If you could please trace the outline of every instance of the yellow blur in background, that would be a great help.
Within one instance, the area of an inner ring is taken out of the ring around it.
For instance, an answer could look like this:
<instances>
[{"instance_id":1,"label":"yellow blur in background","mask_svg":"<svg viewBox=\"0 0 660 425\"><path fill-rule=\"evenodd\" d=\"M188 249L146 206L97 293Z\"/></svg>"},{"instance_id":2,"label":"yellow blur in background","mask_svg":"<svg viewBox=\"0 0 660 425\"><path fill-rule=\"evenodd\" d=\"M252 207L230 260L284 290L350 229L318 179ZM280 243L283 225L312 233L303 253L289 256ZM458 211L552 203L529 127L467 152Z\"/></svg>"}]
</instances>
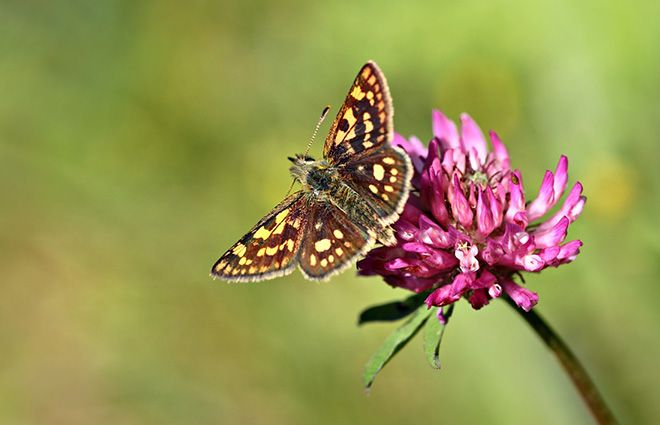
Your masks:
<instances>
[{"instance_id":1,"label":"yellow blur in background","mask_svg":"<svg viewBox=\"0 0 660 425\"><path fill-rule=\"evenodd\" d=\"M355 326L358 312L366 306L408 296L374 278L357 278L352 270L325 284L305 282L299 274L269 282L227 285L207 275L214 260L284 196L290 182L286 156L303 150L321 109L330 102L336 111L358 69L368 59L376 60L388 78L394 101L396 131L428 140L431 134L430 111L437 106L454 119L468 111L485 130L496 129L509 148L513 165L522 169L530 198L534 196L546 168L553 168L560 154L569 155L570 184L579 178L589 199L584 214L570 229L570 237L584 240L583 252L573 264L527 277L528 287L541 295L538 309L577 352L623 423L654 423L660 415L657 362L660 357L659 261L660 159L660 7L656 1L506 1L484 2L414 1L403 3L375 1L53 1L0 0L0 424L400 424L405 423L578 424L592 420L550 352L504 303L495 302L477 313L461 300L443 340L441 372L428 367L417 338L381 372L369 396L362 391L362 366L394 325ZM320 140L311 149L318 157Z\"/></svg>"}]
</instances>

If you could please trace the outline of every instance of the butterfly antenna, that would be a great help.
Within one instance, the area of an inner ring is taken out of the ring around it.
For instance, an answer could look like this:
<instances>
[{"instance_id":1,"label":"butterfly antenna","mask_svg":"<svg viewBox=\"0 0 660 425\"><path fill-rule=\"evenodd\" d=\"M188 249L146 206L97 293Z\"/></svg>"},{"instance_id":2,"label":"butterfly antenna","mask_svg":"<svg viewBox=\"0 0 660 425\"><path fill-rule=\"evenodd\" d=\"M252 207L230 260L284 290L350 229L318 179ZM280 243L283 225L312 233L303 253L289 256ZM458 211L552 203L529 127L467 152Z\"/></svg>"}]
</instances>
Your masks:
<instances>
[{"instance_id":1,"label":"butterfly antenna","mask_svg":"<svg viewBox=\"0 0 660 425\"><path fill-rule=\"evenodd\" d=\"M307 156L307 155L316 136L320 127L327 115L330 110L330 105L327 105L323 110L321 114L318 122L316 125L310 140L304 152L303 157ZM291 184L285 196L285 197L289 196L293 187L295 183L295 179L293 179Z\"/></svg>"},{"instance_id":2,"label":"butterfly antenna","mask_svg":"<svg viewBox=\"0 0 660 425\"><path fill-rule=\"evenodd\" d=\"M323 110L321 114L320 118L316 126L309 142L307 146L303 155L305 157L308 153L320 127L327 115L330 110L330 105L327 105Z\"/></svg>"}]
</instances>

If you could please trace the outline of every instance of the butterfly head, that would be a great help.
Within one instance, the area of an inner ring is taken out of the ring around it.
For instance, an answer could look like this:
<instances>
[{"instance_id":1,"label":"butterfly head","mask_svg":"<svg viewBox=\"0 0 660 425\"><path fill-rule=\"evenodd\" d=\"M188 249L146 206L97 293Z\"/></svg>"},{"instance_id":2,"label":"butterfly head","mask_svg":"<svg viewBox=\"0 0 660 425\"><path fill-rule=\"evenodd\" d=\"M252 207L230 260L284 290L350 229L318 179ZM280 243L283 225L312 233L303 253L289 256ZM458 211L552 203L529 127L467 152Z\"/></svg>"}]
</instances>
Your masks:
<instances>
[{"instance_id":1,"label":"butterfly head","mask_svg":"<svg viewBox=\"0 0 660 425\"><path fill-rule=\"evenodd\" d=\"M336 177L335 172L325 160L317 160L305 154L298 154L294 157L287 158L294 164L290 167L290 171L294 179L301 183L306 190L312 190L316 192L327 190L332 180Z\"/></svg>"},{"instance_id":2,"label":"butterfly head","mask_svg":"<svg viewBox=\"0 0 660 425\"><path fill-rule=\"evenodd\" d=\"M290 169L292 176L298 181L302 183L306 183L307 176L311 170L317 166L319 161L317 161L309 155L303 154L297 154L293 157L288 157L289 161L293 163Z\"/></svg>"}]
</instances>

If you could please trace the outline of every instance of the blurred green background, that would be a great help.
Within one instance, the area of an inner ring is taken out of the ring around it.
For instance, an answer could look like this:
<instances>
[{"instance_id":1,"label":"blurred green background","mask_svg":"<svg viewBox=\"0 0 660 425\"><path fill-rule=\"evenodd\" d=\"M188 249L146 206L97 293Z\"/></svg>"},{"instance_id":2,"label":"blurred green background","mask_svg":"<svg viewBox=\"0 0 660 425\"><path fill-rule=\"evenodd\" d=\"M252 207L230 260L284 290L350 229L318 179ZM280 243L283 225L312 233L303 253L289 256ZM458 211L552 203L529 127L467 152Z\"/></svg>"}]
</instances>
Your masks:
<instances>
[{"instance_id":1,"label":"blurred green background","mask_svg":"<svg viewBox=\"0 0 660 425\"><path fill-rule=\"evenodd\" d=\"M417 339L380 374L370 395L361 386L362 365L394 326L356 327L356 316L364 306L407 296L374 278L356 278L351 270L325 285L303 281L299 273L271 282L230 286L208 278L211 263L285 194L290 180L286 156L303 150L323 105L339 106L358 68L369 58L377 61L389 79L396 112L396 131L429 140L431 107L439 107L455 119L466 110L486 129L498 130L533 194L546 168L553 168L560 154L569 155L571 181L582 180L590 202L569 236L586 242L575 263L528 278L529 287L541 294L539 310L576 351L623 423L654 423L660 416L658 369L660 354L660 230L657 217L660 206L660 7L657 1L506 1L486 2L412 1L400 4L374 1L48 1L0 0L0 424L373 424L430 423L557 424L592 423L589 415L553 357L522 321L500 301L476 313L460 301L442 345L443 371L433 371L426 363Z\"/></svg>"}]
</instances>

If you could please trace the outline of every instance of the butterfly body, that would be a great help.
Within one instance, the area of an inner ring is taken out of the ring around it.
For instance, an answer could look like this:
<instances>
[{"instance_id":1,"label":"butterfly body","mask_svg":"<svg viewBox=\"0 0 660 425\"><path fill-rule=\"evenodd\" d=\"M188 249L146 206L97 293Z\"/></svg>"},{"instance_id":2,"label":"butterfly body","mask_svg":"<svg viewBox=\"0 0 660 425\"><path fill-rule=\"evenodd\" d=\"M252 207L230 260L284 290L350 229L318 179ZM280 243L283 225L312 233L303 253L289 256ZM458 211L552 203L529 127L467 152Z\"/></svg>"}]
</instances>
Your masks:
<instances>
[{"instance_id":1,"label":"butterfly body","mask_svg":"<svg viewBox=\"0 0 660 425\"><path fill-rule=\"evenodd\" d=\"M280 203L217 261L211 271L212 275L229 281L252 281L269 279L290 273L298 265L306 279L324 280L350 266L377 242L387 245L395 244L394 232L390 226L398 217L408 196L412 168L408 156L400 149L389 144L393 138L391 101L385 79L375 63L369 61L360 71L333 123L325 142L322 159L316 160L306 154L288 158L293 163L289 171L302 188Z\"/></svg>"},{"instance_id":2,"label":"butterfly body","mask_svg":"<svg viewBox=\"0 0 660 425\"><path fill-rule=\"evenodd\" d=\"M350 220L364 228L380 242L386 245L392 245L396 242L392 229L383 223L381 215L342 177L342 167L329 165L325 160L317 161L310 157L298 155L294 158L290 158L294 164L290 170L293 177L301 183L303 192L313 200L330 203L347 215Z\"/></svg>"}]
</instances>

